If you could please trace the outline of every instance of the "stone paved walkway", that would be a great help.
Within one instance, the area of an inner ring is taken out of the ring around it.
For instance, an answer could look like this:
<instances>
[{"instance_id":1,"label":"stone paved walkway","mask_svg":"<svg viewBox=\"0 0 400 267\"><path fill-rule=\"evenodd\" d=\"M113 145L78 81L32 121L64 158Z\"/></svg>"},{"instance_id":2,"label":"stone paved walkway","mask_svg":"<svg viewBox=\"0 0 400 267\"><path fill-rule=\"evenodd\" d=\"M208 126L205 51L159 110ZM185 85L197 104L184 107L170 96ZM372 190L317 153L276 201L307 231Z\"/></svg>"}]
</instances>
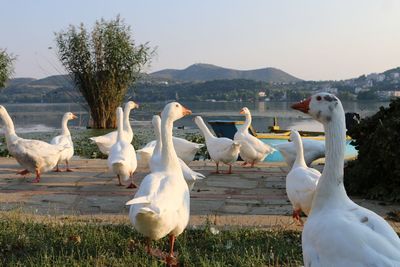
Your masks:
<instances>
[{"instance_id":1,"label":"stone paved walkway","mask_svg":"<svg viewBox=\"0 0 400 267\"><path fill-rule=\"evenodd\" d=\"M77 159L72 161L73 172L65 172L59 173L51 172L43 174L41 182L37 184L29 183L35 177L31 175L24 178L15 173L22 168L11 158L0 158L0 210L21 210L29 213L45 215L61 215L98 216L127 219L128 208L123 204L134 195L135 190L117 186L117 180L107 169L106 160L95 160ZM234 167L234 174L213 174L214 164L208 161L196 161L189 164L193 169L202 173L208 177L204 180L197 182L191 194L191 224L200 224L207 220L220 225L271 225L282 224L291 225L291 206L286 196L285 187L285 178L288 168L283 164L276 164L263 163L255 168L243 168L239 164ZM380 206L378 202L356 199L357 202L383 216L389 211L399 209L400 207L387 204ZM136 173L135 177L138 185L146 173ZM321 165L316 167L321 169Z\"/></svg>"}]
</instances>

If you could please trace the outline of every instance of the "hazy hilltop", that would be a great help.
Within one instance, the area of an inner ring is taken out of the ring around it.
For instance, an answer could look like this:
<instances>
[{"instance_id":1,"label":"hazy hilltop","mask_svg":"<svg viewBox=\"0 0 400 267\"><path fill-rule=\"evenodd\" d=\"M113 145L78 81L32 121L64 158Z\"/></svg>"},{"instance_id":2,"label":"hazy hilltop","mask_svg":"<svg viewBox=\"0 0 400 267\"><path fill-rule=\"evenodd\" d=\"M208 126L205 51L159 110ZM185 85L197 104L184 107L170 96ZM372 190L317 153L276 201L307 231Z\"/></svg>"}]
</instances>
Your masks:
<instances>
[{"instance_id":1,"label":"hazy hilltop","mask_svg":"<svg viewBox=\"0 0 400 267\"><path fill-rule=\"evenodd\" d=\"M302 81L301 80L281 70L274 68L266 68L251 70L238 70L221 67L209 64L194 64L182 70L172 69L167 69L151 73L149 76L153 78L189 82L199 82L217 80L224 80L243 79L267 82L286 83Z\"/></svg>"},{"instance_id":2,"label":"hazy hilltop","mask_svg":"<svg viewBox=\"0 0 400 267\"><path fill-rule=\"evenodd\" d=\"M42 79L26 78L17 78L11 79L7 82L6 87L2 89L0 97L0 101L7 102L53 102L72 101L67 95L73 87L73 83L69 75L54 75Z\"/></svg>"}]
</instances>

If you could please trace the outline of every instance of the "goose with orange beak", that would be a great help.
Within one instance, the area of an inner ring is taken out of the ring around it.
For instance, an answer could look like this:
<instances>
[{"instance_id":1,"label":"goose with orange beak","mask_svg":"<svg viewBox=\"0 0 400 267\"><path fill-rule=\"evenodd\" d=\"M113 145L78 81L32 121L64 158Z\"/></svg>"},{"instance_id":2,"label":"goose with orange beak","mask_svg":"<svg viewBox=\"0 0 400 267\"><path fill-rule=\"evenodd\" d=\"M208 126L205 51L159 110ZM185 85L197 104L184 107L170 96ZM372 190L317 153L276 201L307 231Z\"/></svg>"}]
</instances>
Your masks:
<instances>
[{"instance_id":1,"label":"goose with orange beak","mask_svg":"<svg viewBox=\"0 0 400 267\"><path fill-rule=\"evenodd\" d=\"M304 266L400 266L400 239L391 226L381 217L372 211L358 205L349 198L346 192L343 181L344 156L346 139L345 117L343 107L339 99L334 95L327 93L318 93L301 102L294 104L293 108L309 115L323 124L325 133L326 153L325 165L314 194L310 213L304 226L302 234L302 245Z\"/></svg>"},{"instance_id":2,"label":"goose with orange beak","mask_svg":"<svg viewBox=\"0 0 400 267\"><path fill-rule=\"evenodd\" d=\"M60 154L60 158L56 166L56 172L60 172L59 165L62 161L66 161L66 171L68 172L72 172L72 171L69 167L69 162L73 156L74 154L74 149L70 131L69 132L68 126L67 124L69 120L72 120L77 118L77 116L70 112L66 112L68 113L65 113L62 119L61 126L62 131L61 134L53 138L50 143L54 145L68 146L67 147L67 148L63 150Z\"/></svg>"},{"instance_id":3,"label":"goose with orange beak","mask_svg":"<svg viewBox=\"0 0 400 267\"><path fill-rule=\"evenodd\" d=\"M175 101L166 105L161 115L161 136L162 142L161 157L154 169L155 171L147 175L143 180L134 198L126 203L130 208L129 217L135 229L146 237L147 241L147 253L161 258L163 254L151 248L151 240L157 240L169 235L170 248L169 252L165 259L168 265L176 265L177 261L174 255L174 246L175 238L183 232L188 224L190 211L190 198L188 186L184 178L175 149L173 144L172 137L173 122L187 115L191 115L191 111Z\"/></svg>"},{"instance_id":4,"label":"goose with orange beak","mask_svg":"<svg viewBox=\"0 0 400 267\"><path fill-rule=\"evenodd\" d=\"M247 107L241 108L240 114L245 115L245 122L241 128L236 132L234 136L234 140L240 144L241 144L240 153L241 158L245 161L243 165L250 164L253 168L255 164L264 160L267 156L275 151L275 149L268 145L249 133L249 128L251 124L252 120L250 111Z\"/></svg>"}]
</instances>

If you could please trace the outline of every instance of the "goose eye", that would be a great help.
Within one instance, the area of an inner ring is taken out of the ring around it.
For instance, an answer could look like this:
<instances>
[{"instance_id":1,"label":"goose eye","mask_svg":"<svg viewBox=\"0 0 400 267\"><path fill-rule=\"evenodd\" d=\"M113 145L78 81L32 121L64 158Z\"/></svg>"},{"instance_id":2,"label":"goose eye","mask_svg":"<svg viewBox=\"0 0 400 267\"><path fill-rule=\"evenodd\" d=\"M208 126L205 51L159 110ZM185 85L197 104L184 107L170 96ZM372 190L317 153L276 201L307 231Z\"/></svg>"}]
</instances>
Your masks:
<instances>
[{"instance_id":1,"label":"goose eye","mask_svg":"<svg viewBox=\"0 0 400 267\"><path fill-rule=\"evenodd\" d=\"M176 107L179 107L178 103L177 105L176 103Z\"/></svg>"},{"instance_id":2,"label":"goose eye","mask_svg":"<svg viewBox=\"0 0 400 267\"><path fill-rule=\"evenodd\" d=\"M317 96L316 99L319 101L322 99L321 96Z\"/></svg>"}]
</instances>

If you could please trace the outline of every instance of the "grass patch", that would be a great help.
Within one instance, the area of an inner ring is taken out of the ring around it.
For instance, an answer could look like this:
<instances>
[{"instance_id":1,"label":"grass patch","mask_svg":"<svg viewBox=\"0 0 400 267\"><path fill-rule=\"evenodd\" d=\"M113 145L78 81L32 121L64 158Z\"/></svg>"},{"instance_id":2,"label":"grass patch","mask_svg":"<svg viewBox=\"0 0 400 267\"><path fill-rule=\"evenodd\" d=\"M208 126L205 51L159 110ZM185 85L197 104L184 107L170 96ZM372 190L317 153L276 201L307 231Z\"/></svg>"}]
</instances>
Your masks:
<instances>
[{"instance_id":1,"label":"grass patch","mask_svg":"<svg viewBox=\"0 0 400 267\"><path fill-rule=\"evenodd\" d=\"M10 214L0 216L0 265L7 266L164 266L163 263L145 253L145 246L143 237L139 234L128 224L110 224L93 221L85 222L69 221L60 219L56 220L37 221L19 216ZM200 228L187 230L177 239L176 248L181 266L302 266L301 241L300 232L294 231L249 229L225 230L217 231L209 225ZM167 237L152 244L163 250L168 250Z\"/></svg>"}]
</instances>

